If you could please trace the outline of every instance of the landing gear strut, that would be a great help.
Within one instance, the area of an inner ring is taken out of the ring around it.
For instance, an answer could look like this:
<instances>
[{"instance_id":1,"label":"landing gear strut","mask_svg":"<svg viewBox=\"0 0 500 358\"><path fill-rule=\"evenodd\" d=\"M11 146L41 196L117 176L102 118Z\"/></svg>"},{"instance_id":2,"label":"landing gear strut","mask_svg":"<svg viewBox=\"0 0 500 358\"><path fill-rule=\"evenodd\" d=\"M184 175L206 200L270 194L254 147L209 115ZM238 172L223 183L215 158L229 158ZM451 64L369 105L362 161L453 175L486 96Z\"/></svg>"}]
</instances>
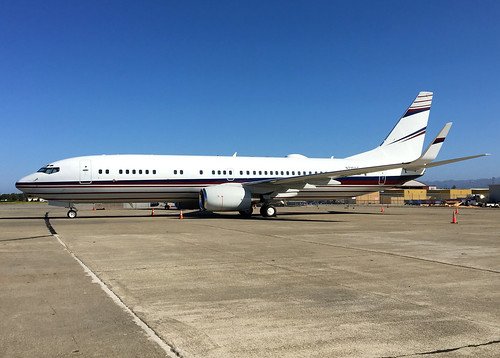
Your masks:
<instances>
[{"instance_id":1,"label":"landing gear strut","mask_svg":"<svg viewBox=\"0 0 500 358\"><path fill-rule=\"evenodd\" d=\"M275 217L277 212L275 207L269 204L263 204L260 209L260 214L264 217Z\"/></svg>"},{"instance_id":2,"label":"landing gear strut","mask_svg":"<svg viewBox=\"0 0 500 358\"><path fill-rule=\"evenodd\" d=\"M71 219L73 219L77 217L77 212L75 208L70 208L70 209L67 213L67 217Z\"/></svg>"}]
</instances>

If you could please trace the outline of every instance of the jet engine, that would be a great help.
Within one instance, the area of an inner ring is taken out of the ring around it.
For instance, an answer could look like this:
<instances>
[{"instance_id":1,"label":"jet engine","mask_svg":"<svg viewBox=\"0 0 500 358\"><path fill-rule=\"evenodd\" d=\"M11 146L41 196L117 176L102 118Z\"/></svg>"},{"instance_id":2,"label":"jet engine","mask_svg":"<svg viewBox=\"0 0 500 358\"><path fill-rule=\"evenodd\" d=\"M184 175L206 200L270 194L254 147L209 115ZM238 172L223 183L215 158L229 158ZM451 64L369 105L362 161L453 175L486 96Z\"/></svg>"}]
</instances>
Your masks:
<instances>
[{"instance_id":1,"label":"jet engine","mask_svg":"<svg viewBox=\"0 0 500 358\"><path fill-rule=\"evenodd\" d=\"M252 203L252 199L250 191L241 185L242 184L224 184L207 187L201 190L199 196L199 205L202 210L213 211L247 211L251 209Z\"/></svg>"}]
</instances>

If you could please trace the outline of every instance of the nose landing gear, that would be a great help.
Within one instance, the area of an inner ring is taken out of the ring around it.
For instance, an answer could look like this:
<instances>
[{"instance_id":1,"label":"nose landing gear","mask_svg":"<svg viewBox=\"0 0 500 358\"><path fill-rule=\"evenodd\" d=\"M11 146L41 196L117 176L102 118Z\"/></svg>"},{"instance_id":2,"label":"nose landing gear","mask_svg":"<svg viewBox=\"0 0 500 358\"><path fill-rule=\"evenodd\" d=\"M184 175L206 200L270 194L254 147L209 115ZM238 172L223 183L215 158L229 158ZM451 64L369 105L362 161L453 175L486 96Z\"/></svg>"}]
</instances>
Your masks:
<instances>
[{"instance_id":1,"label":"nose landing gear","mask_svg":"<svg viewBox=\"0 0 500 358\"><path fill-rule=\"evenodd\" d=\"M73 219L77 217L77 210L74 208L70 208L70 209L67 213L67 217L71 219Z\"/></svg>"}]
</instances>

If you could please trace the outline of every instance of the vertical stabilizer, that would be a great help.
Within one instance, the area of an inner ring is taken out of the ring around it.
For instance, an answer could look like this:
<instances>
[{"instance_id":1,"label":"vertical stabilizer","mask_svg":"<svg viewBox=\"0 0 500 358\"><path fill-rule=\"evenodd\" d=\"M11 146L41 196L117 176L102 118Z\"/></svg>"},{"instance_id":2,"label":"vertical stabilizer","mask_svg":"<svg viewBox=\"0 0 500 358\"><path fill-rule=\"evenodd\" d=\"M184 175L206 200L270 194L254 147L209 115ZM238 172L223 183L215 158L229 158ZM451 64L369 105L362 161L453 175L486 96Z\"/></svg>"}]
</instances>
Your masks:
<instances>
[{"instance_id":1,"label":"vertical stabilizer","mask_svg":"<svg viewBox=\"0 0 500 358\"><path fill-rule=\"evenodd\" d=\"M420 92L416 98L380 146L388 146L406 142L414 148L415 154L415 158L419 156L422 150L432 101L433 93L431 92Z\"/></svg>"},{"instance_id":2,"label":"vertical stabilizer","mask_svg":"<svg viewBox=\"0 0 500 358\"><path fill-rule=\"evenodd\" d=\"M420 92L418 95L399 120L380 146L370 151L366 152L350 157L348 159L365 160L371 160L384 158L384 161L391 162L405 162L414 160L420 157L422 152L433 95L433 92Z\"/></svg>"}]
</instances>

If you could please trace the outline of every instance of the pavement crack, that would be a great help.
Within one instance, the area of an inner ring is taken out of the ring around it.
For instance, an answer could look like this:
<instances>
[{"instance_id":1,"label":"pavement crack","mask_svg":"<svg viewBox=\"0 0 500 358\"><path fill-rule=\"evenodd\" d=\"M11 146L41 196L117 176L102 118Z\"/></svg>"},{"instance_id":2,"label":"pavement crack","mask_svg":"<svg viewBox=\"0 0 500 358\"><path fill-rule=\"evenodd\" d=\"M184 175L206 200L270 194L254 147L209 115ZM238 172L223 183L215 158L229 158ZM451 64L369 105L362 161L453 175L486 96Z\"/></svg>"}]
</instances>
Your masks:
<instances>
[{"instance_id":1,"label":"pavement crack","mask_svg":"<svg viewBox=\"0 0 500 358\"><path fill-rule=\"evenodd\" d=\"M50 222L50 220L48 216L49 212L46 212L44 218L45 223L47 228L52 235L56 235L57 233L53 227Z\"/></svg>"},{"instance_id":2,"label":"pavement crack","mask_svg":"<svg viewBox=\"0 0 500 358\"><path fill-rule=\"evenodd\" d=\"M382 356L379 358L399 358L412 356L425 355L431 355L436 354L447 353L457 351L461 349L468 348L473 348L491 345L500 343L500 338L499 340L495 340L482 343L475 344L471 344L457 347L440 349L434 350L433 351L419 352L407 354L391 356Z\"/></svg>"}]
</instances>

